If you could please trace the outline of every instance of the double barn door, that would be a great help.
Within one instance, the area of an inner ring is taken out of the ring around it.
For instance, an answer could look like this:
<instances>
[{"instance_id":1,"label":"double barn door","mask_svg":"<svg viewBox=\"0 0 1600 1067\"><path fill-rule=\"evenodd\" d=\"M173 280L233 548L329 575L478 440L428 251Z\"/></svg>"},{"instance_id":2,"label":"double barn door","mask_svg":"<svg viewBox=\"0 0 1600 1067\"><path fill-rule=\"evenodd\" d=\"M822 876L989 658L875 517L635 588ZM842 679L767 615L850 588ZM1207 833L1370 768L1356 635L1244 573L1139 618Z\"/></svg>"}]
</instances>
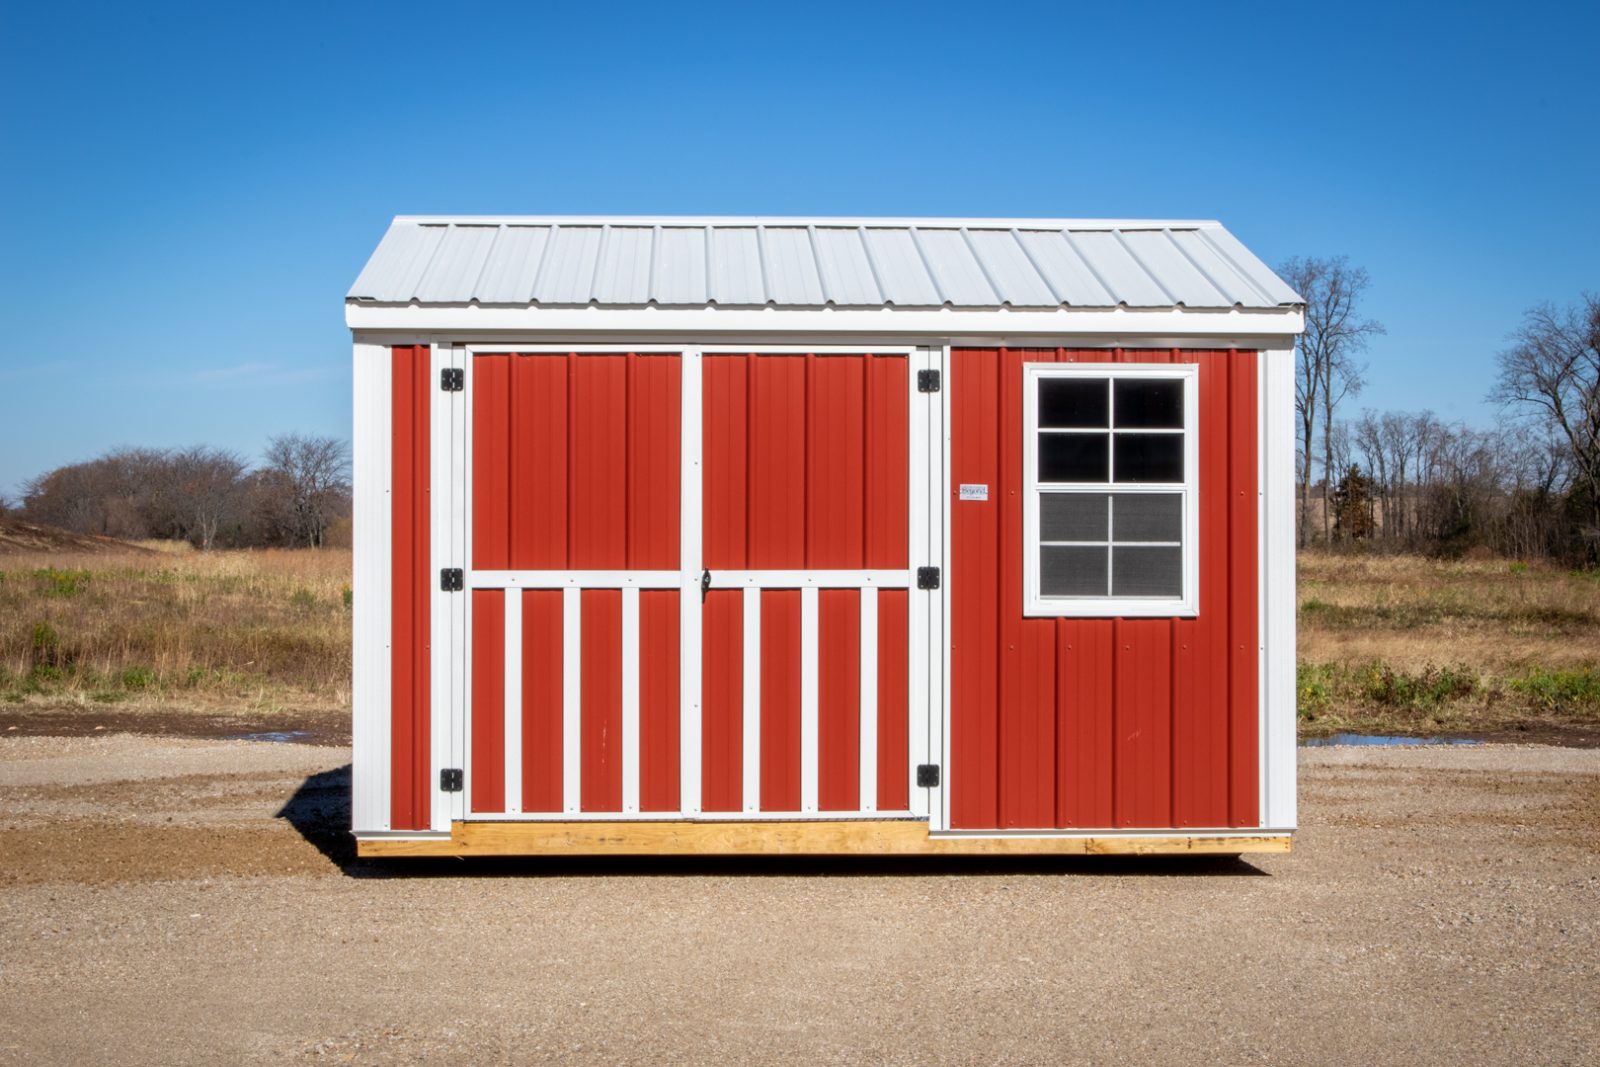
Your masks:
<instances>
[{"instance_id":1,"label":"double barn door","mask_svg":"<svg viewBox=\"0 0 1600 1067\"><path fill-rule=\"evenodd\" d=\"M917 568L941 558L937 477L942 453L937 395L918 390L918 372L935 366L929 350L663 349L578 351L525 348L457 348L450 359L464 372L464 418L454 433L466 492L458 504L466 602L456 614L466 668L451 701L464 774L462 817L499 819L838 818L927 814L930 790L917 786L917 765L938 760L940 594L917 589Z\"/></svg>"}]
</instances>

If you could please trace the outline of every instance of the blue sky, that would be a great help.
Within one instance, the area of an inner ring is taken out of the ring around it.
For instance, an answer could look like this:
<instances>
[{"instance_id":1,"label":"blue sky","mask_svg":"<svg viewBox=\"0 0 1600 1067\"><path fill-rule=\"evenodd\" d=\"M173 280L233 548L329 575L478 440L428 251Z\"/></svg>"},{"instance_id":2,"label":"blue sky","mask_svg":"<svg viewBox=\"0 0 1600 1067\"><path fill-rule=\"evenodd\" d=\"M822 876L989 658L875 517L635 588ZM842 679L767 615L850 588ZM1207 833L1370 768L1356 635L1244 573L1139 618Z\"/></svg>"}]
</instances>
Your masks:
<instances>
[{"instance_id":1,"label":"blue sky","mask_svg":"<svg viewBox=\"0 0 1600 1067\"><path fill-rule=\"evenodd\" d=\"M1370 385L1355 407L1433 409L1444 417L1486 424L1494 355L1526 306L1600 288L1600 93L1591 66L1600 5L1077 5L749 5L607 4L32 5L3 0L0 9L0 314L8 336L0 371L0 494L39 471L120 445L220 444L254 457L273 432L348 433L351 396L341 298L394 213L950 215L1219 218L1270 264L1292 255L1347 255L1374 279L1367 310L1390 330L1367 354Z\"/></svg>"}]
</instances>

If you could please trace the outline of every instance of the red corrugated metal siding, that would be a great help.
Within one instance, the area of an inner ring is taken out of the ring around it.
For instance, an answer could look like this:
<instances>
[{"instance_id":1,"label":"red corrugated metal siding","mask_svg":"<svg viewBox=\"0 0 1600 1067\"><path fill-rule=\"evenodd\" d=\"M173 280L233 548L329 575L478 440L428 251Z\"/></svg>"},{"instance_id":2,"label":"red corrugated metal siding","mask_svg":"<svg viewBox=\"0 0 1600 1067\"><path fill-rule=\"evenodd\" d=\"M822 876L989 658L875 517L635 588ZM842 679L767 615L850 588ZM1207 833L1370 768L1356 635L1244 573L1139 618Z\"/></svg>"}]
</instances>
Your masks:
<instances>
[{"instance_id":1,"label":"red corrugated metal siding","mask_svg":"<svg viewBox=\"0 0 1600 1067\"><path fill-rule=\"evenodd\" d=\"M472 591L473 646L471 652L472 667L470 808L477 812L497 812L505 810L505 779L504 590L481 589Z\"/></svg>"},{"instance_id":2,"label":"red corrugated metal siding","mask_svg":"<svg viewBox=\"0 0 1600 1067\"><path fill-rule=\"evenodd\" d=\"M852 589L832 589L819 591L818 660L818 808L823 811L856 811L860 803L860 591Z\"/></svg>"},{"instance_id":3,"label":"red corrugated metal siding","mask_svg":"<svg viewBox=\"0 0 1600 1067\"><path fill-rule=\"evenodd\" d=\"M674 569L679 559L681 360L676 354L494 354L473 357L473 564L476 569Z\"/></svg>"},{"instance_id":4,"label":"red corrugated metal siding","mask_svg":"<svg viewBox=\"0 0 1600 1067\"><path fill-rule=\"evenodd\" d=\"M742 806L742 773L743 633L742 592L735 590L711 590L703 603L702 665L702 810L707 811L739 811Z\"/></svg>"},{"instance_id":5,"label":"red corrugated metal siding","mask_svg":"<svg viewBox=\"0 0 1600 1067\"><path fill-rule=\"evenodd\" d=\"M1256 406L1254 353L1181 351L958 349L951 354L952 494L964 482L990 485L988 502L952 501L952 823L961 828L1248 826L1257 822L1256 597ZM1022 363L1054 361L1200 362L1200 615L1193 619L1029 619L1021 616L1021 529Z\"/></svg>"},{"instance_id":6,"label":"red corrugated metal siding","mask_svg":"<svg viewBox=\"0 0 1600 1067\"><path fill-rule=\"evenodd\" d=\"M801 721L800 624L800 593L796 590L765 590L761 592L760 713L760 809L767 811L798 811L801 803L800 760Z\"/></svg>"},{"instance_id":7,"label":"red corrugated metal siding","mask_svg":"<svg viewBox=\"0 0 1600 1067\"><path fill-rule=\"evenodd\" d=\"M897 568L906 566L908 506L908 453L907 363L903 356L718 355L704 356L704 472L703 527L705 567L717 569Z\"/></svg>"},{"instance_id":8,"label":"red corrugated metal siding","mask_svg":"<svg viewBox=\"0 0 1600 1067\"><path fill-rule=\"evenodd\" d=\"M640 593L640 802L642 811L677 811L680 805L680 623L679 592L670 590L645 590Z\"/></svg>"},{"instance_id":9,"label":"red corrugated metal siding","mask_svg":"<svg viewBox=\"0 0 1600 1067\"><path fill-rule=\"evenodd\" d=\"M880 811L905 810L909 805L908 756L909 703L908 684L908 591L900 589L885 589L878 592L878 647L877 806Z\"/></svg>"},{"instance_id":10,"label":"red corrugated metal siding","mask_svg":"<svg viewBox=\"0 0 1600 1067\"><path fill-rule=\"evenodd\" d=\"M617 812L622 810L621 651L621 591L613 589L586 589L581 593L580 740L580 806L583 811Z\"/></svg>"},{"instance_id":11,"label":"red corrugated metal siding","mask_svg":"<svg viewBox=\"0 0 1600 1067\"><path fill-rule=\"evenodd\" d=\"M392 351L391 440L391 671L390 826L395 829L427 829L431 822L430 753L430 579L429 489L430 485L429 419L431 351L428 345L394 347Z\"/></svg>"},{"instance_id":12,"label":"red corrugated metal siding","mask_svg":"<svg viewBox=\"0 0 1600 1067\"><path fill-rule=\"evenodd\" d=\"M563 594L561 590L528 590L523 592L522 649L522 807L525 812L558 812L563 810L564 773L563 768Z\"/></svg>"}]
</instances>

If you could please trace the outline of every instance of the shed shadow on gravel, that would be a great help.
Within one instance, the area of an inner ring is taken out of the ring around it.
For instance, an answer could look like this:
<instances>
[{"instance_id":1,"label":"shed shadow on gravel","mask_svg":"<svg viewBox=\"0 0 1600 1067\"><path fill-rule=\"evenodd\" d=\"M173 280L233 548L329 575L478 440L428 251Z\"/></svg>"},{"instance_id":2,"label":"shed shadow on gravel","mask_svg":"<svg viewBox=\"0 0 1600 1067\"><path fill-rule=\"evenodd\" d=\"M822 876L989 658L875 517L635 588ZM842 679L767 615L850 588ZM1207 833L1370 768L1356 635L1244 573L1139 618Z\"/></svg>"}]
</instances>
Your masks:
<instances>
[{"instance_id":1,"label":"shed shadow on gravel","mask_svg":"<svg viewBox=\"0 0 1600 1067\"><path fill-rule=\"evenodd\" d=\"M358 858L350 831L351 768L349 764L308 777L275 815L285 820L348 878L431 878L768 877L836 877L1039 876L1266 877L1267 873L1243 858L1231 856L1085 856L995 857L972 856L800 857L770 856L726 857L519 857L376 859Z\"/></svg>"}]
</instances>

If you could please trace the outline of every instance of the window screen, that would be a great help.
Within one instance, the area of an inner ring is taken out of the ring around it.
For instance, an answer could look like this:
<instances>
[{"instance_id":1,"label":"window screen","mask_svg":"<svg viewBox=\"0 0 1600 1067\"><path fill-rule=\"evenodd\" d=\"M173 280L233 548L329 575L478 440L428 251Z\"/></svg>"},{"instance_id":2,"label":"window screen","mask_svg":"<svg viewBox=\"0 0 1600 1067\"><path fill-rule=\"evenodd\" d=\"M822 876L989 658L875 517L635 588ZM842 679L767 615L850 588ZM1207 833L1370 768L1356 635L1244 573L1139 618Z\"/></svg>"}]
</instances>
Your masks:
<instances>
[{"instance_id":1,"label":"window screen","mask_svg":"<svg viewBox=\"0 0 1600 1067\"><path fill-rule=\"evenodd\" d=\"M1028 422L1026 564L1030 614L1185 614L1193 598L1193 471L1196 371L1194 365L1040 365L1029 366L1025 401L1032 417Z\"/></svg>"}]
</instances>

